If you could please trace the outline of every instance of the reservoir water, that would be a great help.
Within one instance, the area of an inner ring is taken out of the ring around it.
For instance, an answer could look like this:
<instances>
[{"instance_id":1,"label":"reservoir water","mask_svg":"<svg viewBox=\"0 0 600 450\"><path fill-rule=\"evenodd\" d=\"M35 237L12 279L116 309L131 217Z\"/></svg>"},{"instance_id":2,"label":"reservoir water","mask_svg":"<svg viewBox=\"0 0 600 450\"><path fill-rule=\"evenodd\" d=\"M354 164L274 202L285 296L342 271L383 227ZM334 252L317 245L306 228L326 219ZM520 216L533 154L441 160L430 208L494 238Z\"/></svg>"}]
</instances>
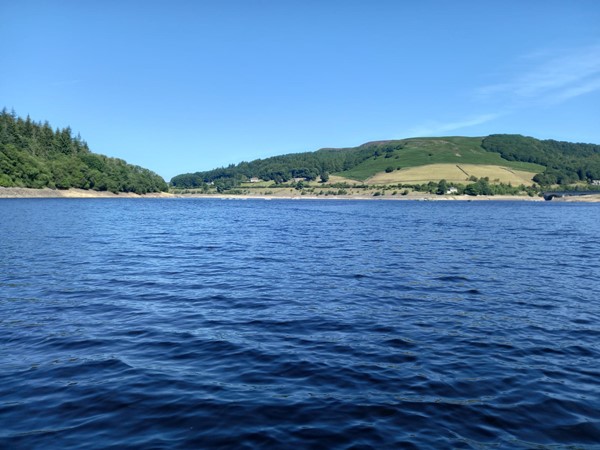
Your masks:
<instances>
[{"instance_id":1,"label":"reservoir water","mask_svg":"<svg viewBox=\"0 0 600 450\"><path fill-rule=\"evenodd\" d=\"M65 448L224 448L247 449L300 448L345 449L535 448L559 449L600 448L600 210L595 204L508 202L436 202L159 199L0 199L0 448Z\"/></svg>"}]
</instances>

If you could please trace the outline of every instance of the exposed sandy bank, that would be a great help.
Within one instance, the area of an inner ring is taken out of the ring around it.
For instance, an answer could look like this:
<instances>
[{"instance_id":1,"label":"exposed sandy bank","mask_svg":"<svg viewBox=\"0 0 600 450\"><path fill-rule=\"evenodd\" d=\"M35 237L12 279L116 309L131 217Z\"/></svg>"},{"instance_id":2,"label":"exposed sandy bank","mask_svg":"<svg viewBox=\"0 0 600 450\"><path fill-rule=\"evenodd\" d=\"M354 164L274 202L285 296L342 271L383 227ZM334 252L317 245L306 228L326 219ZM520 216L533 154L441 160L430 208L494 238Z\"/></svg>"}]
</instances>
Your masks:
<instances>
[{"instance_id":1,"label":"exposed sandy bank","mask_svg":"<svg viewBox=\"0 0 600 450\"><path fill-rule=\"evenodd\" d=\"M171 198L174 194L166 193L153 193L144 195L140 195L132 193L125 193L115 194L111 192L78 189L60 190L44 188L44 189L17 188L13 187L8 188L4 187L0 187L0 198Z\"/></svg>"},{"instance_id":2,"label":"exposed sandy bank","mask_svg":"<svg viewBox=\"0 0 600 450\"><path fill-rule=\"evenodd\" d=\"M406 195L389 195L375 196L367 194L337 195L301 195L300 191L292 191L274 192L268 195L252 194L237 195L217 194L193 194L153 193L142 195L131 193L116 193L77 189L61 190L46 189L12 188L0 187L0 198L201 198L234 199L240 200L251 199L271 200L276 199L309 200L362 200L385 201L520 201L543 202L544 198L538 197L501 195L493 196L437 195L418 192L411 192ZM600 194L591 195L556 198L551 202L600 202Z\"/></svg>"}]
</instances>

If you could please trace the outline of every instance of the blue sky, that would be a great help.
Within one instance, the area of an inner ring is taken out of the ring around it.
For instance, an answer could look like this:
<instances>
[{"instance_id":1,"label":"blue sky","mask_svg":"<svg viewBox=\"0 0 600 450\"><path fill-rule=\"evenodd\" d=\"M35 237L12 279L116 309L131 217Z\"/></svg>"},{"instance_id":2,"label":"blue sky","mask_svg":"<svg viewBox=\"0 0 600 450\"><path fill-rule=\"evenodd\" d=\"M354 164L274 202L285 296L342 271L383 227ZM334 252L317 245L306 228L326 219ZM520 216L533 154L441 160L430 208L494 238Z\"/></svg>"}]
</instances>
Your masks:
<instances>
[{"instance_id":1,"label":"blue sky","mask_svg":"<svg viewBox=\"0 0 600 450\"><path fill-rule=\"evenodd\" d=\"M89 143L92 150L152 169L168 180L175 175L286 153L358 145L371 140L443 135L481 136L493 133L518 133L541 138L600 143L600 2L595 0L445 1L311 1L227 1L0 0L0 105L59 127L69 126Z\"/></svg>"}]
</instances>

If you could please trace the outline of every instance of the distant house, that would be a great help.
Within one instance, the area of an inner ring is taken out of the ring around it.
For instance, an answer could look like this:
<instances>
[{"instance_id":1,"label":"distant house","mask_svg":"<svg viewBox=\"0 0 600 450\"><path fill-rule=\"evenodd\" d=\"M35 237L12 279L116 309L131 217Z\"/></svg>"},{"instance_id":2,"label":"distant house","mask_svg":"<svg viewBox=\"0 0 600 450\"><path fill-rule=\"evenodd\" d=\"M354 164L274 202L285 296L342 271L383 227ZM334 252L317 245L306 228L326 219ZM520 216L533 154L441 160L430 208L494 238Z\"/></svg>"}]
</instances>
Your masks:
<instances>
[{"instance_id":1,"label":"distant house","mask_svg":"<svg viewBox=\"0 0 600 450\"><path fill-rule=\"evenodd\" d=\"M306 181L308 180L304 177L295 177L297 178L293 178L294 182Z\"/></svg>"},{"instance_id":2,"label":"distant house","mask_svg":"<svg viewBox=\"0 0 600 450\"><path fill-rule=\"evenodd\" d=\"M600 180L592 180L592 183L591 184L596 186L600 186Z\"/></svg>"},{"instance_id":3,"label":"distant house","mask_svg":"<svg viewBox=\"0 0 600 450\"><path fill-rule=\"evenodd\" d=\"M249 179L250 183L256 183L261 181L260 179L256 177L253 177Z\"/></svg>"},{"instance_id":4,"label":"distant house","mask_svg":"<svg viewBox=\"0 0 600 450\"><path fill-rule=\"evenodd\" d=\"M458 189L455 187L450 187L446 192L447 195L453 194L457 194L458 193Z\"/></svg>"}]
</instances>

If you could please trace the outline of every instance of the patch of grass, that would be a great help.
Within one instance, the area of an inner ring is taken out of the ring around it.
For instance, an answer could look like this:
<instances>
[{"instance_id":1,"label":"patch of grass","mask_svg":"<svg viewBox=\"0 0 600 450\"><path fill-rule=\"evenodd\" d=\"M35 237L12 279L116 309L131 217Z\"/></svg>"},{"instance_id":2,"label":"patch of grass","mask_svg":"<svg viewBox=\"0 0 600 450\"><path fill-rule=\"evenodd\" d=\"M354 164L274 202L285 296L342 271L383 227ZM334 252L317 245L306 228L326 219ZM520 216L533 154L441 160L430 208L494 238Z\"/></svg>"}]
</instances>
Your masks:
<instances>
[{"instance_id":1,"label":"patch of grass","mask_svg":"<svg viewBox=\"0 0 600 450\"><path fill-rule=\"evenodd\" d=\"M476 179L487 177L491 183L500 183L511 184L517 186L521 184L528 186L533 183L532 178L535 173L511 169L497 165L469 164L432 164L423 166L411 167L390 173L381 172L368 179L368 183L376 185L385 184L424 184L430 181L438 182L443 179L449 182L462 184L466 184Z\"/></svg>"}]
</instances>

